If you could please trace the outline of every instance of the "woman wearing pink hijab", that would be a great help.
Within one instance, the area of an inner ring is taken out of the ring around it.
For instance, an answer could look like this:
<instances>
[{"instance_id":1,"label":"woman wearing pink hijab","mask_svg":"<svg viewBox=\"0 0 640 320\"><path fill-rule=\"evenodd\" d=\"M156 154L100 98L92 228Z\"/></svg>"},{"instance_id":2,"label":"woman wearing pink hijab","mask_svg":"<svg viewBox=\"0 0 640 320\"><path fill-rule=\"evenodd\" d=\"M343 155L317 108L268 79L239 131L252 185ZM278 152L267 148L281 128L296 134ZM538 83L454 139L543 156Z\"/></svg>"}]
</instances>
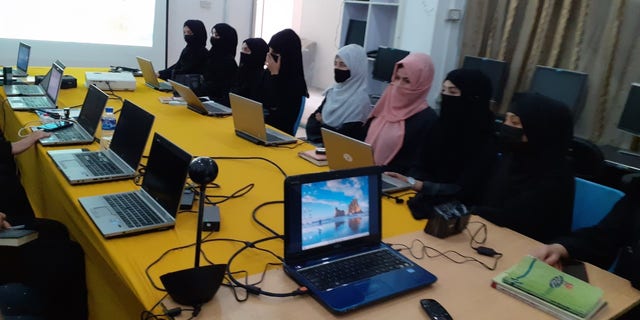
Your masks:
<instances>
[{"instance_id":1,"label":"woman wearing pink hijab","mask_svg":"<svg viewBox=\"0 0 640 320\"><path fill-rule=\"evenodd\" d=\"M426 99L434 78L434 67L431 57L423 53L412 53L396 63L391 81L369 117L369 125L365 141L372 145L376 165L386 166L387 170L406 174L417 163L421 163L422 152L420 149L424 144L437 118L435 111L428 106Z\"/></svg>"}]
</instances>

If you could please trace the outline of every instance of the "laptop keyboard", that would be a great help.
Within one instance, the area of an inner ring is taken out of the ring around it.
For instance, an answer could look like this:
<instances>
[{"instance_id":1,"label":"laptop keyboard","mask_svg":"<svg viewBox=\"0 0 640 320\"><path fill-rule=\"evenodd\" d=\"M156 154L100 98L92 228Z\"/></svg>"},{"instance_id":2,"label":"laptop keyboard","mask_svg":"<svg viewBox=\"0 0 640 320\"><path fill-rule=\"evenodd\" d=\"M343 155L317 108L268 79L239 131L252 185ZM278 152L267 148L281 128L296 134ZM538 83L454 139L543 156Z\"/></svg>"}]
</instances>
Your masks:
<instances>
[{"instance_id":1,"label":"laptop keyboard","mask_svg":"<svg viewBox=\"0 0 640 320\"><path fill-rule=\"evenodd\" d=\"M383 180L382 182L382 186L381 189L384 190L388 190L396 187L397 186L393 184Z\"/></svg>"},{"instance_id":2,"label":"laptop keyboard","mask_svg":"<svg viewBox=\"0 0 640 320\"><path fill-rule=\"evenodd\" d=\"M394 270L404 268L410 266L411 264L385 249L380 249L374 251L303 269L298 272L302 275L322 291L333 288Z\"/></svg>"},{"instance_id":3,"label":"laptop keyboard","mask_svg":"<svg viewBox=\"0 0 640 320\"><path fill-rule=\"evenodd\" d=\"M266 133L267 141L287 141L291 139L290 137L282 134L278 132L270 130L267 130Z\"/></svg>"},{"instance_id":4,"label":"laptop keyboard","mask_svg":"<svg viewBox=\"0 0 640 320\"><path fill-rule=\"evenodd\" d=\"M38 98L23 98L22 100L25 105L30 108L47 108L51 106L46 98L36 97Z\"/></svg>"},{"instance_id":5,"label":"laptop keyboard","mask_svg":"<svg viewBox=\"0 0 640 320\"><path fill-rule=\"evenodd\" d=\"M66 130L60 130L55 132L54 134L57 139L61 141L69 141L80 140L84 138L84 135L74 127L75 128L69 128Z\"/></svg>"},{"instance_id":6,"label":"laptop keyboard","mask_svg":"<svg viewBox=\"0 0 640 320\"><path fill-rule=\"evenodd\" d=\"M118 215L123 222L130 228L146 226L157 224L163 222L146 203L135 193L123 193L121 194L105 195L104 198L107 202Z\"/></svg>"},{"instance_id":7,"label":"laptop keyboard","mask_svg":"<svg viewBox=\"0 0 640 320\"><path fill-rule=\"evenodd\" d=\"M208 111L214 113L224 113L231 112L229 108L216 102L212 101L205 101L207 102L203 102L203 104L207 110Z\"/></svg>"},{"instance_id":8,"label":"laptop keyboard","mask_svg":"<svg viewBox=\"0 0 640 320\"><path fill-rule=\"evenodd\" d=\"M96 176L100 176L123 173L124 172L113 163L102 153L90 153L79 153L74 155L90 172Z\"/></svg>"}]
</instances>

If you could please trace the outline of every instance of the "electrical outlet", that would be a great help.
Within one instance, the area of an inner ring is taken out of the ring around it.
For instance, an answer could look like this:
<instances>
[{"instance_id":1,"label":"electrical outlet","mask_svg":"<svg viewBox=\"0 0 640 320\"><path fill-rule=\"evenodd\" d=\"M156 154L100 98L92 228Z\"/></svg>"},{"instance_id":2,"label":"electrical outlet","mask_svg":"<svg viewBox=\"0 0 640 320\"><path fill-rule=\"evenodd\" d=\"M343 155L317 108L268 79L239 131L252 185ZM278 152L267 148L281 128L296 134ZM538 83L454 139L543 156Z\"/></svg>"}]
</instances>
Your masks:
<instances>
[{"instance_id":1,"label":"electrical outlet","mask_svg":"<svg viewBox=\"0 0 640 320\"><path fill-rule=\"evenodd\" d=\"M458 9L449 9L447 15L447 19L445 20L452 21L457 21L461 20L462 16L462 10Z\"/></svg>"}]
</instances>

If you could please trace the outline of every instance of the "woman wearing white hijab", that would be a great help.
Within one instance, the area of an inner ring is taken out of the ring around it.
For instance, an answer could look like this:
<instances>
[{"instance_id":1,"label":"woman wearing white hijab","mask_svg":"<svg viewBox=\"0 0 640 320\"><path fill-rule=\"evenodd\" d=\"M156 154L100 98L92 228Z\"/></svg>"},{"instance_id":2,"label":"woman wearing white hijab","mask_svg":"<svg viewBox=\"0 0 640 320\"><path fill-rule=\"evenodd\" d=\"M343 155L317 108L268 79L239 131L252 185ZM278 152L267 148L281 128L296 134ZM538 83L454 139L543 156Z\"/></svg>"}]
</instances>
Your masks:
<instances>
[{"instance_id":1,"label":"woman wearing white hijab","mask_svg":"<svg viewBox=\"0 0 640 320\"><path fill-rule=\"evenodd\" d=\"M357 139L362 140L365 134L363 125L371 111L371 106L367 90L367 56L364 48L355 44L349 44L339 49L334 61L334 78L336 83L322 93L325 97L319 108L309 117L306 127L307 138L310 142L322 143L320 128L324 127Z\"/></svg>"}]
</instances>

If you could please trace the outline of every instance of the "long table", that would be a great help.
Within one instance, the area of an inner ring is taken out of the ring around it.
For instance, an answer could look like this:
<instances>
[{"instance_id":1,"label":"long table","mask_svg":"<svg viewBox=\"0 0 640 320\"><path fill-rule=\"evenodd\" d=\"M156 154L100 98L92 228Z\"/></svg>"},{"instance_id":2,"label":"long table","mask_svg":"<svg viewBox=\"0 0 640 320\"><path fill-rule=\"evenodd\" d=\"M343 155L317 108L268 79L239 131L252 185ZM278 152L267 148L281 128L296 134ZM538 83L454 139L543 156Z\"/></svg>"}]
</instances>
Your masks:
<instances>
[{"instance_id":1,"label":"long table","mask_svg":"<svg viewBox=\"0 0 640 320\"><path fill-rule=\"evenodd\" d=\"M39 216L56 219L67 225L73 238L81 244L85 252L91 319L133 319L162 300L165 292L157 290L153 284L160 286L159 275L192 267L194 251L190 248L170 253L148 270L151 280L144 271L165 252L172 248L192 244L195 237L196 215L188 212L178 213L175 229L107 240L103 238L76 200L80 197L132 190L139 188L130 180L71 186L61 174L47 155L48 150L79 147L44 147L39 144L17 157L22 180L32 205ZM211 118L194 113L185 107L159 103L159 97L171 96L146 87L139 78L135 92L116 92L119 96L130 100L156 116L152 132L158 132L194 156L231 157L264 157L276 163L289 175L327 170L315 166L296 156L297 152L312 149L309 144L276 148L267 148L250 143L234 135L232 118ZM410 310L404 303L417 307L417 297L435 296L455 315L475 314L473 307L495 298L502 307L519 312L538 312L530 308L517 307L519 303L489 288L489 281L494 274L512 265L536 243L529 239L502 228L491 227L489 236L495 249L506 253L496 272L489 272L471 264L455 265L436 259L419 261L441 279L432 286L402 298L395 299L352 316L363 314L375 318L387 315L399 315L401 310ZM263 160L240 160L216 160L221 171L215 181L221 187L208 190L208 195L229 195L249 184L254 184L253 190L240 198L221 203L221 229L207 239L231 238L250 242L272 235L252 220L252 210L264 202L282 200L284 176L272 165ZM309 297L289 299L252 298L246 304L235 304L231 311L226 306L230 296L226 288L222 288L212 302L214 314L228 319L256 315L268 315L272 318L291 318L281 311L272 311L283 307L316 318L331 317ZM383 202L383 237L392 241L407 242L414 237L438 244L439 248L462 247L470 240L462 235L443 240L427 236L420 231L426 222L412 219L406 206L385 198ZM640 294L624 280L591 266L589 270L615 285L605 288L610 310L615 314L640 301ZM248 250L235 259L232 271L245 270L250 274L261 274L266 262L273 262L273 257L257 250ZM28 112L14 112L3 104L2 131L12 140L17 140L18 129L37 119L35 114ZM61 108L81 104L86 93L83 73L88 69L68 68L64 72L78 78L78 88L62 90L58 103ZM203 250L213 263L225 263L242 244L221 241L203 244ZM283 209L281 203L262 207L257 213L259 220L279 233L283 232ZM278 270L268 272L267 280L275 284L274 291L294 284ZM282 242L274 239L260 246L282 255ZM118 110L122 101L110 99L108 104ZM30 68L30 74L44 74L46 69ZM97 143L84 147L94 150L99 148ZM503 231L509 233L508 237L499 236ZM225 310L214 308L221 303ZM415 309L406 315L417 315ZM494 310L488 314L503 314ZM408 235L393 241L399 235Z\"/></svg>"},{"instance_id":2,"label":"long table","mask_svg":"<svg viewBox=\"0 0 640 320\"><path fill-rule=\"evenodd\" d=\"M100 149L96 143L87 146L44 147L39 144L17 157L23 183L35 212L40 216L59 220L67 226L73 238L80 243L85 251L91 319L131 319L139 316L141 311L150 308L163 297L164 292L155 289L145 274L145 269L168 249L193 243L195 236L195 213L178 213L175 229L107 240L100 234L77 201L79 197L126 191L139 188L130 180L71 186L46 154L48 150L68 148ZM182 106L162 104L159 97L169 97L171 93L162 93L145 86L142 79L138 77L136 90L132 92L115 91L116 94L131 101L155 115L155 120L152 131L159 133L194 156L231 157L264 157L276 163L289 175L327 170L315 166L297 156L297 152L312 149L310 144L275 148L258 146L234 135L232 118L212 118L195 113ZM271 235L252 221L252 210L265 201L283 200L283 175L272 165L262 160L218 160L219 174L215 181L221 188L208 189L208 195L229 195L250 183L255 186L247 195L221 203L221 230L209 238L231 238L251 241ZM390 236L417 230L423 227L424 223L410 219L406 208L386 200L382 205L388 214L383 217L385 225L384 236ZM169 255L148 271L153 281L160 286L159 275L191 267L193 262L193 250L184 250ZM18 129L39 119L34 113L13 111L4 103L2 130L11 141L18 140ZM89 69L67 68L64 72L78 78L78 88L61 90L58 104L60 108L82 104L86 91L83 73ZM283 230L283 205L269 205L259 211L261 221L282 234ZM209 251L208 257L216 263L224 263L241 245L230 243L217 243L204 246ZM237 261L237 267L253 274L262 272L262 265L250 253ZM282 253L282 242L271 241L264 247ZM109 99L108 105L120 110L122 101ZM45 74L45 68L30 68L29 74ZM90 69L90 71L107 71L103 69ZM146 154L151 146L148 142Z\"/></svg>"}]
</instances>

